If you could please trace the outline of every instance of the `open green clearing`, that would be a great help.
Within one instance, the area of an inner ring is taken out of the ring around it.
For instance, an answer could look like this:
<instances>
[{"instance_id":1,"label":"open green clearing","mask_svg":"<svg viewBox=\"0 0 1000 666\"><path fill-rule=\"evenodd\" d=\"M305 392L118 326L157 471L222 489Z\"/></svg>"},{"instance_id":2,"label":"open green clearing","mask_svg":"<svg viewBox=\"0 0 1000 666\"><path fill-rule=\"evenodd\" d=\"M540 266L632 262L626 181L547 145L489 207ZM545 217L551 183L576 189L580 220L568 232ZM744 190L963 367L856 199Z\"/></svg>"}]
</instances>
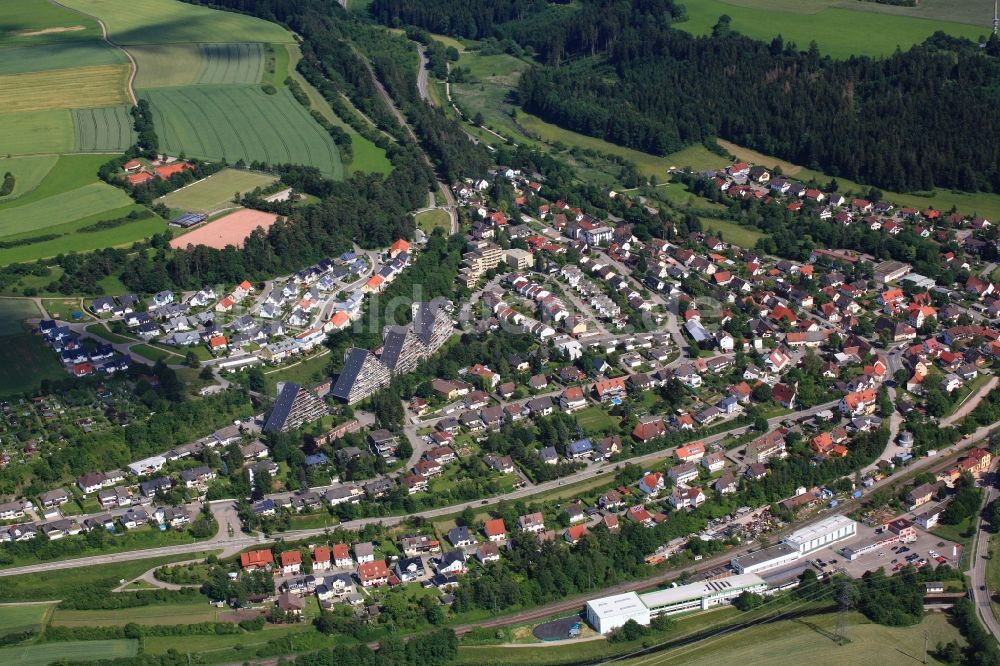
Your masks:
<instances>
[{"instance_id":1,"label":"open green clearing","mask_svg":"<svg viewBox=\"0 0 1000 666\"><path fill-rule=\"evenodd\" d=\"M992 219L1000 217L1000 194L981 192L971 193L937 189L928 193L900 193L884 190L884 198L902 206L912 206L922 209L930 207L940 211L947 211L954 207L957 211L970 215L982 215ZM739 159L768 167L781 166L785 176L806 180L813 179L822 184L826 184L831 179L829 175L739 146L720 139L719 144ZM866 192L871 188L843 178L837 178L841 193L847 190L858 192Z\"/></svg>"},{"instance_id":2,"label":"open green clearing","mask_svg":"<svg viewBox=\"0 0 1000 666\"><path fill-rule=\"evenodd\" d=\"M87 326L85 330L91 334L102 338L110 342L118 344L126 344L138 341L134 338L131 338L116 334L110 331L104 323L96 323Z\"/></svg>"},{"instance_id":3,"label":"open green clearing","mask_svg":"<svg viewBox=\"0 0 1000 666\"><path fill-rule=\"evenodd\" d=\"M378 173L387 174L391 172L392 166L384 151L368 139L362 136L349 124L338 116L318 90L302 77L295 68L301 57L301 50L297 44L287 44L286 49L289 56L289 70L291 78L301 86L308 96L311 108L317 111L330 122L342 128L351 136L353 159L346 169L352 172L360 170L365 173ZM353 106L345 97L348 106Z\"/></svg>"},{"instance_id":4,"label":"open green clearing","mask_svg":"<svg viewBox=\"0 0 1000 666\"><path fill-rule=\"evenodd\" d=\"M162 636L145 637L143 641L144 652L148 654L163 654L172 649L184 654L192 654L210 652L220 652L219 657L231 661L240 661L249 654L251 649L260 647L269 642L293 634L314 631L310 625L267 625L263 631L228 635L199 635L185 636L180 644L176 637ZM210 662L215 662L214 654Z\"/></svg>"},{"instance_id":5,"label":"open green clearing","mask_svg":"<svg viewBox=\"0 0 1000 666\"><path fill-rule=\"evenodd\" d=\"M56 163L58 158L54 156L30 156L26 157L6 158L0 160L0 175L10 172L16 177L13 192L5 197L0 197L0 203L15 200L36 188Z\"/></svg>"},{"instance_id":6,"label":"open green clearing","mask_svg":"<svg viewBox=\"0 0 1000 666\"><path fill-rule=\"evenodd\" d=\"M100 30L97 22L45 0L3 0L3 10L0 14L0 48L11 46L28 46L60 42L94 40L100 38Z\"/></svg>"},{"instance_id":7,"label":"open green clearing","mask_svg":"<svg viewBox=\"0 0 1000 666\"><path fill-rule=\"evenodd\" d=\"M617 427L618 423L618 419L612 416L599 406L592 406L574 414L579 425L588 433L592 433L599 432Z\"/></svg>"},{"instance_id":8,"label":"open green clearing","mask_svg":"<svg viewBox=\"0 0 1000 666\"><path fill-rule=\"evenodd\" d=\"M133 639L55 642L0 649L0 663L11 666L44 666L53 662L102 660L133 657L138 653L138 641Z\"/></svg>"},{"instance_id":9,"label":"open green clearing","mask_svg":"<svg viewBox=\"0 0 1000 666\"><path fill-rule=\"evenodd\" d=\"M35 111L14 113L0 112L0 156L25 155L71 152L75 145L71 112L66 109L49 109L42 111Z\"/></svg>"},{"instance_id":10,"label":"open green clearing","mask_svg":"<svg viewBox=\"0 0 1000 666\"><path fill-rule=\"evenodd\" d=\"M265 187L275 182L275 176L236 169L225 169L213 175L158 199L171 209L208 213L235 206L232 201L235 192L244 193L259 187Z\"/></svg>"},{"instance_id":11,"label":"open green clearing","mask_svg":"<svg viewBox=\"0 0 1000 666\"><path fill-rule=\"evenodd\" d=\"M64 224L44 229L43 235L60 234L57 238L4 249L0 249L0 265L33 261L70 252L85 252L106 247L125 247L147 238L156 233L161 233L167 229L167 223L157 216L129 221L119 226L92 232L83 232L78 230L101 221L122 218L132 212L146 210L142 205L131 204L122 207L110 209ZM38 232L30 232L3 238L8 241L39 236ZM54 278L44 278L44 284L51 282Z\"/></svg>"},{"instance_id":12,"label":"open green clearing","mask_svg":"<svg viewBox=\"0 0 1000 666\"><path fill-rule=\"evenodd\" d=\"M0 64L0 75L5 75L74 68L84 66L119 64L128 63L124 53L102 41L90 40L4 49Z\"/></svg>"},{"instance_id":13,"label":"open green clearing","mask_svg":"<svg viewBox=\"0 0 1000 666\"><path fill-rule=\"evenodd\" d=\"M66 375L55 354L48 348L40 337L29 332L22 323L25 318L36 318L41 315L33 302L25 300L0 299L0 395L7 396L22 393L38 387L44 379L63 379Z\"/></svg>"},{"instance_id":14,"label":"open green clearing","mask_svg":"<svg viewBox=\"0 0 1000 666\"><path fill-rule=\"evenodd\" d=\"M870 11L860 15L854 8L874 3L862 2L850 3L850 8L822 6L828 2L784 0L776 4L770 0L699 0L685 3L689 20L676 24L677 28L699 35L709 35L720 15L726 14L732 18L732 29L753 38L768 41L780 34L786 42L795 42L799 48L806 49L811 41L816 41L822 54L845 59L853 55L888 56L899 47L905 49L924 40L938 30L974 41L987 33L992 14L991 8L984 12L979 26L937 19L932 20Z\"/></svg>"},{"instance_id":15,"label":"open green clearing","mask_svg":"<svg viewBox=\"0 0 1000 666\"><path fill-rule=\"evenodd\" d=\"M752 228L742 226L730 221L713 218L701 218L703 228L706 232L710 230L721 233L721 238L727 242L733 243L745 248L753 248L757 240L765 235L762 231Z\"/></svg>"},{"instance_id":16,"label":"open green clearing","mask_svg":"<svg viewBox=\"0 0 1000 666\"><path fill-rule=\"evenodd\" d=\"M241 42L293 42L291 34L277 24L237 13L220 11L172 0L64 0L63 4L104 21L108 28L110 38L116 43L125 45L175 43L181 42L208 43L224 41Z\"/></svg>"},{"instance_id":17,"label":"open green clearing","mask_svg":"<svg viewBox=\"0 0 1000 666\"><path fill-rule=\"evenodd\" d=\"M432 209L418 214L414 216L415 221L420 229L429 234L436 228L441 228L447 233L450 228L450 217L447 211L439 209Z\"/></svg>"},{"instance_id":18,"label":"open green clearing","mask_svg":"<svg viewBox=\"0 0 1000 666\"><path fill-rule=\"evenodd\" d=\"M30 631L38 631L45 622L53 604L37 603L39 604L24 604L0 605L0 635Z\"/></svg>"},{"instance_id":19,"label":"open green clearing","mask_svg":"<svg viewBox=\"0 0 1000 666\"><path fill-rule=\"evenodd\" d=\"M106 610L65 610L57 607L51 620L54 626L123 626L131 622L147 625L164 625L189 624L219 621L220 614L229 610L216 608L206 601L177 604L155 604L140 607Z\"/></svg>"},{"instance_id":20,"label":"open green clearing","mask_svg":"<svg viewBox=\"0 0 1000 666\"><path fill-rule=\"evenodd\" d=\"M136 141L128 106L120 105L111 107L73 109L72 113L75 132L75 148L77 152L123 152Z\"/></svg>"},{"instance_id":21,"label":"open green clearing","mask_svg":"<svg viewBox=\"0 0 1000 666\"><path fill-rule=\"evenodd\" d=\"M45 229L49 227L71 222L80 218L81 213L100 212L131 205L132 201L125 192L105 183L91 183L80 188L50 197L44 200L16 207L0 210L0 237Z\"/></svg>"},{"instance_id":22,"label":"open green clearing","mask_svg":"<svg viewBox=\"0 0 1000 666\"><path fill-rule=\"evenodd\" d=\"M144 344L137 344L132 347L131 351L155 363L160 360L169 361L171 358L176 359L181 358L171 353L150 345Z\"/></svg>"},{"instance_id":23,"label":"open green clearing","mask_svg":"<svg viewBox=\"0 0 1000 666\"><path fill-rule=\"evenodd\" d=\"M789 664L789 655L795 655L795 661L817 666L870 663L896 664L901 663L919 663L923 661L924 632L927 631L927 646L933 650L939 641L945 643L954 640L963 646L966 641L943 613L929 613L920 625L898 628L872 624L859 613L850 613L847 632L850 643L839 646L826 636L836 631L837 614L825 614L755 626L717 639L711 638L687 646L626 661L629 666L651 666L663 664L718 665L738 654L741 664Z\"/></svg>"},{"instance_id":24,"label":"open green clearing","mask_svg":"<svg viewBox=\"0 0 1000 666\"><path fill-rule=\"evenodd\" d=\"M343 177L343 167L332 139L294 99L286 88L280 88L275 95L268 95L256 86L193 86L182 88L164 88L144 91L143 96L150 100L163 151L174 154L185 153L194 157L235 162L242 159L248 162L261 161L272 164L288 162L314 166L326 175L339 179Z\"/></svg>"}]
</instances>

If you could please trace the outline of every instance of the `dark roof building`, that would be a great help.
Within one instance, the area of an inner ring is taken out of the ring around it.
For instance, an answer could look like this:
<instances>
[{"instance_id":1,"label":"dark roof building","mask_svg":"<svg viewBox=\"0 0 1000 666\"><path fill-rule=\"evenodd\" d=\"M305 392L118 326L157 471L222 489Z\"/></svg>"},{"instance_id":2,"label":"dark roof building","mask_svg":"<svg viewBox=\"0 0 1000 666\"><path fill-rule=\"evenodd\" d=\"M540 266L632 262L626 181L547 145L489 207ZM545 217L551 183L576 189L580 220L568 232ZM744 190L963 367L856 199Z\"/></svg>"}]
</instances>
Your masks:
<instances>
[{"instance_id":1,"label":"dark roof building","mask_svg":"<svg viewBox=\"0 0 1000 666\"><path fill-rule=\"evenodd\" d=\"M320 418L328 413L326 405L313 393L292 382L286 382L283 386L273 409L264 426L264 431L273 433L294 430L304 424Z\"/></svg>"}]
</instances>

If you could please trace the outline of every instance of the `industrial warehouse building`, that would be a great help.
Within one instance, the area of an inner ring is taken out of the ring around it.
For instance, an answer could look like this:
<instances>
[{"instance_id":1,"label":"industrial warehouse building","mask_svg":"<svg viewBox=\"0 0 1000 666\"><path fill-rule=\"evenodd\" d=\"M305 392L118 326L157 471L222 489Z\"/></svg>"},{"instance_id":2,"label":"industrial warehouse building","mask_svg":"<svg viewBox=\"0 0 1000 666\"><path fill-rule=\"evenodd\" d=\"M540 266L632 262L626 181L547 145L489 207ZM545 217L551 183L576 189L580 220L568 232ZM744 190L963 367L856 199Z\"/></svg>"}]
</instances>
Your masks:
<instances>
[{"instance_id":1,"label":"industrial warehouse building","mask_svg":"<svg viewBox=\"0 0 1000 666\"><path fill-rule=\"evenodd\" d=\"M731 560L731 566L737 574L758 573L790 564L809 553L839 541L855 536L857 532L857 523L843 516L835 515L826 518L794 532L786 537L780 544L751 553Z\"/></svg>"},{"instance_id":2,"label":"industrial warehouse building","mask_svg":"<svg viewBox=\"0 0 1000 666\"><path fill-rule=\"evenodd\" d=\"M729 603L745 591L761 594L768 591L768 584L756 574L744 574L719 579L703 581L664 589L640 595L633 593L622 594L593 600L587 603L586 612L587 621L594 629L603 634L608 633L621 626L631 619L647 626L653 616L696 610L704 610L723 603Z\"/></svg>"}]
</instances>

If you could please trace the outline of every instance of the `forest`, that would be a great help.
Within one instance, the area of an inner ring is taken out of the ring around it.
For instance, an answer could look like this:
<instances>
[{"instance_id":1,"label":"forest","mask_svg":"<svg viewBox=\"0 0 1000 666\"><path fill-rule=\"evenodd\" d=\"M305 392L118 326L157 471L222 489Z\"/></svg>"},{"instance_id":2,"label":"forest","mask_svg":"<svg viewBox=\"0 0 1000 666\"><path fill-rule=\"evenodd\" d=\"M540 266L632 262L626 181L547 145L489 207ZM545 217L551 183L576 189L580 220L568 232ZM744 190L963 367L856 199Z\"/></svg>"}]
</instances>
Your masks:
<instances>
[{"instance_id":1,"label":"forest","mask_svg":"<svg viewBox=\"0 0 1000 666\"><path fill-rule=\"evenodd\" d=\"M935 187L1000 192L1000 113L997 106L1000 42L993 36L982 50L978 44L937 33L923 43L880 60L859 56L841 62L822 55L815 45L788 44L779 37L768 44L737 35L723 16L709 37L695 37L671 26L685 18L683 7L668 0L584 0L569 7L529 1L443 0L375 0L369 8L375 18L389 25L412 23L429 31L470 38L491 37L538 58L539 64L522 74L518 91L520 104L527 111L566 128L654 154L666 154L715 136L838 176L897 191L925 191Z\"/></svg>"}]
</instances>

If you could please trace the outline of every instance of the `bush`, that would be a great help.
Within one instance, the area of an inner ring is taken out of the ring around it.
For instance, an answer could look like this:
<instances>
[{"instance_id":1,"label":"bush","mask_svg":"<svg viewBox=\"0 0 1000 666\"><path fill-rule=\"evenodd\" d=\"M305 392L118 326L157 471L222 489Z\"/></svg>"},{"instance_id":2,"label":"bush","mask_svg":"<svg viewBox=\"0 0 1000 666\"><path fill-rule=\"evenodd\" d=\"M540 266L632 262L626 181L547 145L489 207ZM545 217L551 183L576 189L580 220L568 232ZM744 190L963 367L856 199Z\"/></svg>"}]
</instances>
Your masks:
<instances>
[{"instance_id":1,"label":"bush","mask_svg":"<svg viewBox=\"0 0 1000 666\"><path fill-rule=\"evenodd\" d=\"M268 95L274 95L278 93L274 85L269 84L265 84L261 86L264 93Z\"/></svg>"}]
</instances>

